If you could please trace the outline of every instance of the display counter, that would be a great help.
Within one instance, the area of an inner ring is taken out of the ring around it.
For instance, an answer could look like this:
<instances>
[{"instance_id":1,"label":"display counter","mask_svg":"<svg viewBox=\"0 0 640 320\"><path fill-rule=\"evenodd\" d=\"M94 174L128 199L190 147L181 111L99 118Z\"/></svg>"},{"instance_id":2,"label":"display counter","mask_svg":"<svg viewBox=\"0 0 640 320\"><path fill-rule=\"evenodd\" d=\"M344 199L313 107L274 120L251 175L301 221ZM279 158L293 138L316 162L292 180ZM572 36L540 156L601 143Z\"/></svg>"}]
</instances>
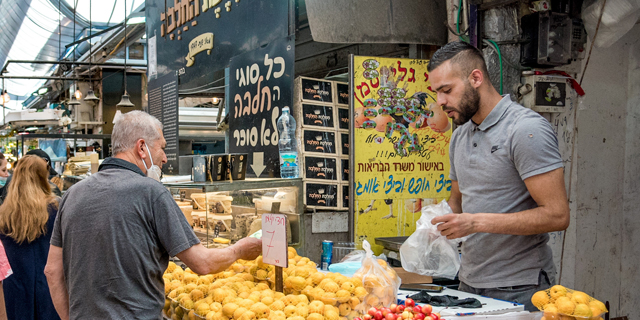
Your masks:
<instances>
[{"instance_id":1,"label":"display counter","mask_svg":"<svg viewBox=\"0 0 640 320\"><path fill-rule=\"evenodd\" d=\"M215 246L228 240L235 241L247 236L260 229L260 214L265 213L279 213L284 214L288 217L290 228L288 237L289 245L296 248L302 253L304 245L304 231L302 227L303 208L302 191L302 179L248 179L244 180L196 183L192 182L176 183L165 183L187 219L193 226L197 236L208 246Z\"/></svg>"}]
</instances>

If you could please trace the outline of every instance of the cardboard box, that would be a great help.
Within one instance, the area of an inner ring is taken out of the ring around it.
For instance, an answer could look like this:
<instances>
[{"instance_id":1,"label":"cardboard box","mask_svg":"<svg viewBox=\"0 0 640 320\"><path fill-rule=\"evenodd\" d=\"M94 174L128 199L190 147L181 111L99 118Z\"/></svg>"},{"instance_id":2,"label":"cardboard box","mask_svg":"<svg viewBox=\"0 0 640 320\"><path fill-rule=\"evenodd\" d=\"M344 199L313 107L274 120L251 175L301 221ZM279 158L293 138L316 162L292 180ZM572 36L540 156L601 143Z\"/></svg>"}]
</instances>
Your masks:
<instances>
[{"instance_id":1,"label":"cardboard box","mask_svg":"<svg viewBox=\"0 0 640 320\"><path fill-rule=\"evenodd\" d=\"M333 180L337 181L339 176L340 172L338 168L338 159L334 157L326 157L304 156L304 167L303 165L304 178L311 179Z\"/></svg>"},{"instance_id":2,"label":"cardboard box","mask_svg":"<svg viewBox=\"0 0 640 320\"><path fill-rule=\"evenodd\" d=\"M401 279L402 280L402 284L412 284L427 283L431 283L434 281L433 280L431 276L425 276L414 273L409 272L400 267L395 267L393 268Z\"/></svg>"},{"instance_id":3,"label":"cardboard box","mask_svg":"<svg viewBox=\"0 0 640 320\"><path fill-rule=\"evenodd\" d=\"M338 183L332 183L328 181L308 181L304 183L304 190L305 194L304 203L309 208L334 209L338 209L340 203L338 192L339 194L339 187Z\"/></svg>"},{"instance_id":4,"label":"cardboard box","mask_svg":"<svg viewBox=\"0 0 640 320\"><path fill-rule=\"evenodd\" d=\"M303 130L302 139L303 153L307 153L330 154L337 155L337 146L336 131Z\"/></svg>"}]
</instances>

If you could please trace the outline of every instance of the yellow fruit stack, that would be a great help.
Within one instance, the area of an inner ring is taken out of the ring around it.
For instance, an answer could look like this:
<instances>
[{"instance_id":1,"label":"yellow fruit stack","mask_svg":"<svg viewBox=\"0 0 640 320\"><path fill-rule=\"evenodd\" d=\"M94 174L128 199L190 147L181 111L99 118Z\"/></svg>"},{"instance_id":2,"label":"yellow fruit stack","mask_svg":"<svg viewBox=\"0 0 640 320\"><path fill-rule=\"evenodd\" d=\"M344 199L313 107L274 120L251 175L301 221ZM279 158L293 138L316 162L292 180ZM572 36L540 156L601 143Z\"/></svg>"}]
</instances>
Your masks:
<instances>
[{"instance_id":1,"label":"yellow fruit stack","mask_svg":"<svg viewBox=\"0 0 640 320\"><path fill-rule=\"evenodd\" d=\"M305 257L298 256L294 248L289 248L289 268L283 268L284 293L275 292L273 282L275 278L273 266L264 264L261 256L252 261L239 260L222 273L198 276L189 269L183 270L171 261L164 275L166 300L163 314L173 320L215 319L220 320L348 320L359 315L354 310L368 294L360 280L356 278L349 278L340 274L318 272L314 263Z\"/></svg>"},{"instance_id":2,"label":"yellow fruit stack","mask_svg":"<svg viewBox=\"0 0 640 320\"><path fill-rule=\"evenodd\" d=\"M545 313L541 320L580 320L584 319L601 320L604 314L608 311L603 303L591 297L585 293L566 288L560 285L556 285L544 291L539 291L534 294L531 299L532 304Z\"/></svg>"}]
</instances>

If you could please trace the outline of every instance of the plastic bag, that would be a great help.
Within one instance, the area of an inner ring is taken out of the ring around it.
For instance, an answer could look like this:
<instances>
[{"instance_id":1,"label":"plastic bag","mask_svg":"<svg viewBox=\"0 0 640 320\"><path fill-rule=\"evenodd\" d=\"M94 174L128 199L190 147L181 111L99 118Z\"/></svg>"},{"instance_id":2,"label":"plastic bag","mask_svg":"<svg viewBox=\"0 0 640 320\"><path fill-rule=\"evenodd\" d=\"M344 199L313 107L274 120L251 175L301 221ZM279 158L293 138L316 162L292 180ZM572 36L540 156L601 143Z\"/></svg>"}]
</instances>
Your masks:
<instances>
[{"instance_id":1,"label":"plastic bag","mask_svg":"<svg viewBox=\"0 0 640 320\"><path fill-rule=\"evenodd\" d=\"M398 290L401 284L401 280L397 275L395 271L387 265L386 261L376 258L373 253L370 245L368 241L364 240L362 245L366 255L362 261L362 267L354 274L354 278L362 279L363 287L367 290L367 295L363 298L361 303L356 308L357 312L365 313L369 308L374 307L378 308L385 307L389 307L392 303L396 303Z\"/></svg>"},{"instance_id":2,"label":"plastic bag","mask_svg":"<svg viewBox=\"0 0 640 320\"><path fill-rule=\"evenodd\" d=\"M436 226L431 224L431 220L436 217L451 213L453 213L447 202L443 200L439 204L426 206L422 208L422 213L420 219L415 223L417 224L416 231L404 242L400 249L400 255L403 268L407 271L427 276L442 277L450 279L454 279L460 267L460 258L457 248L461 239L450 240L440 234Z\"/></svg>"},{"instance_id":3,"label":"plastic bag","mask_svg":"<svg viewBox=\"0 0 640 320\"><path fill-rule=\"evenodd\" d=\"M602 319L607 311L606 305L583 292L572 290L560 285L556 285L548 289L536 292L531 299L532 304L545 313L545 319L560 319L569 318L578 320L583 319Z\"/></svg>"}]
</instances>

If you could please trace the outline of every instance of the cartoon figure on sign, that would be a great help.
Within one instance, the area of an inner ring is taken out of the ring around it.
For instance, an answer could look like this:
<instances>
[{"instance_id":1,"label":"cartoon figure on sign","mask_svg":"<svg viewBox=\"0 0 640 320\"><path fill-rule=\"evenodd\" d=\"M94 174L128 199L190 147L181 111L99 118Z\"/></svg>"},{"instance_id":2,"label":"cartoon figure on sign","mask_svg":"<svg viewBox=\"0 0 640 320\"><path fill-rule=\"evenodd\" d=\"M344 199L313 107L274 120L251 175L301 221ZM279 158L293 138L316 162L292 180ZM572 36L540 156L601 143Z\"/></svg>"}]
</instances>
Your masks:
<instances>
[{"instance_id":1,"label":"cartoon figure on sign","mask_svg":"<svg viewBox=\"0 0 640 320\"><path fill-rule=\"evenodd\" d=\"M387 219L393 218L397 217L393 215L393 209L392 205L393 203L393 199L385 199L384 201L389 207L389 214L385 216L381 217L381 219ZM371 200L370 204L364 209L360 210L359 214L367 213L375 209L374 205L376 201L375 199Z\"/></svg>"},{"instance_id":2,"label":"cartoon figure on sign","mask_svg":"<svg viewBox=\"0 0 640 320\"><path fill-rule=\"evenodd\" d=\"M325 151L323 146L321 145L319 145L314 149L318 150L322 150L323 153ZM319 135L315 137L317 141L322 141L322 136Z\"/></svg>"},{"instance_id":3,"label":"cartoon figure on sign","mask_svg":"<svg viewBox=\"0 0 640 320\"><path fill-rule=\"evenodd\" d=\"M322 162L317 162L317 166L320 170L317 176L319 177L321 176L326 177L325 173L322 170L322 169L324 165L324 163Z\"/></svg>"},{"instance_id":4,"label":"cartoon figure on sign","mask_svg":"<svg viewBox=\"0 0 640 320\"><path fill-rule=\"evenodd\" d=\"M431 112L430 116L427 120L427 123L432 130L439 133L445 132L451 128L451 125L446 113L443 111L442 107L435 104L429 104L429 111Z\"/></svg>"},{"instance_id":5,"label":"cartoon figure on sign","mask_svg":"<svg viewBox=\"0 0 640 320\"><path fill-rule=\"evenodd\" d=\"M326 205L326 201L324 199L320 199L319 201L318 199L318 204L322 204L321 203ZM318 194L320 194L322 196L325 192L325 190L323 189L318 189Z\"/></svg>"}]
</instances>

